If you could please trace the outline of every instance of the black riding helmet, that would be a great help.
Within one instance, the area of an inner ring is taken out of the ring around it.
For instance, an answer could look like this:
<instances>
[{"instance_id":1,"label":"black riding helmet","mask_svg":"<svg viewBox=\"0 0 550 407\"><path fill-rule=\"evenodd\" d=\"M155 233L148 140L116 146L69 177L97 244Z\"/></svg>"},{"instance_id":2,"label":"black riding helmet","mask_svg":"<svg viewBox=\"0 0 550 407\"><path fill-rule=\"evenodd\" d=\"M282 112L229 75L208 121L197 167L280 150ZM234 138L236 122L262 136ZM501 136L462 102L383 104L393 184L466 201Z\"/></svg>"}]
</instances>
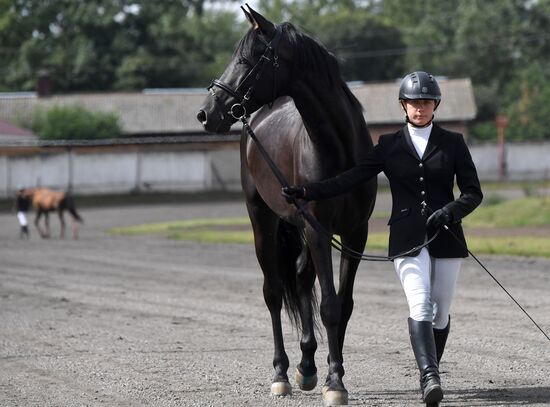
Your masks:
<instances>
[{"instance_id":1,"label":"black riding helmet","mask_svg":"<svg viewBox=\"0 0 550 407\"><path fill-rule=\"evenodd\" d=\"M399 91L399 101L408 100L421 99L436 100L436 109L441 101L441 92L438 84L434 76L423 71L415 71L405 76L401 83Z\"/></svg>"}]
</instances>

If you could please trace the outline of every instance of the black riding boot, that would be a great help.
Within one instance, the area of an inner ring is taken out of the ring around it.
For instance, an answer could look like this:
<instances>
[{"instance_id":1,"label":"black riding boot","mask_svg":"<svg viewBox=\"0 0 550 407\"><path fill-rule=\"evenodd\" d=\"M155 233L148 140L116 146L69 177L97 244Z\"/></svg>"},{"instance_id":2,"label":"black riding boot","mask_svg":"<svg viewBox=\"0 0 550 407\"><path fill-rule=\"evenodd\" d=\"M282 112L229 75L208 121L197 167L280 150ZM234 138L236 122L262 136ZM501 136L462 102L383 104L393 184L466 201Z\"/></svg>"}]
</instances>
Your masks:
<instances>
[{"instance_id":1,"label":"black riding boot","mask_svg":"<svg viewBox=\"0 0 550 407\"><path fill-rule=\"evenodd\" d=\"M448 325L443 329L439 329L433 328L436 351L438 366L441 360L445 347L450 328L451 321L451 317L449 315Z\"/></svg>"},{"instance_id":2,"label":"black riding boot","mask_svg":"<svg viewBox=\"0 0 550 407\"><path fill-rule=\"evenodd\" d=\"M28 239L29 237L29 235L28 226L21 226L20 238L22 239L24 238Z\"/></svg>"},{"instance_id":3,"label":"black riding boot","mask_svg":"<svg viewBox=\"0 0 550 407\"><path fill-rule=\"evenodd\" d=\"M420 372L420 382L423 401L428 404L436 404L443 399L443 393L440 382L433 330L431 321L416 321L410 318L408 320L410 339L413 350Z\"/></svg>"}]
</instances>

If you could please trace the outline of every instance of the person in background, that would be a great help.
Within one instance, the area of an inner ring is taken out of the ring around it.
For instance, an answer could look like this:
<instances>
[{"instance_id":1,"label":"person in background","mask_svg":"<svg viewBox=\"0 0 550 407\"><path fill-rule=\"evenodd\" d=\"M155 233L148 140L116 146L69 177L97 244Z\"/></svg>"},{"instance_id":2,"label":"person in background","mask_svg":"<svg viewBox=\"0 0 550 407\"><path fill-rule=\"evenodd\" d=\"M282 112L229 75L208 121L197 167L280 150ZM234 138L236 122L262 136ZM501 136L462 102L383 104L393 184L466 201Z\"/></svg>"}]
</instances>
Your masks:
<instances>
[{"instance_id":1,"label":"person in background","mask_svg":"<svg viewBox=\"0 0 550 407\"><path fill-rule=\"evenodd\" d=\"M393 260L394 267L403 287L409 307L408 327L411 344L420 373L420 384L423 401L428 405L436 405L443 397L439 373L439 363L443 354L450 328L450 310L462 258L468 255L460 220L474 210L481 202L483 197L476 169L462 135L443 129L433 122L435 112L441 101L441 90L434 76L420 70L409 74L402 80L399 91L399 102L405 114L406 125L396 133L381 136L379 142L365 160L341 174L323 181L282 188L282 194L289 203L297 199L312 201L331 198L344 193L382 172L388 177L392 196L392 211L390 219L389 256L399 256ZM422 245L439 232L438 236L426 246L412 254L399 255ZM461 195L455 199L453 191L455 179Z\"/></svg>"},{"instance_id":2,"label":"person in background","mask_svg":"<svg viewBox=\"0 0 550 407\"><path fill-rule=\"evenodd\" d=\"M25 195L25 190L23 186L18 186L17 189L15 205L17 216L20 226L20 239L25 239L23 238L29 239L30 236L28 226L27 218L26 214L30 207L31 202L29 197Z\"/></svg>"}]
</instances>

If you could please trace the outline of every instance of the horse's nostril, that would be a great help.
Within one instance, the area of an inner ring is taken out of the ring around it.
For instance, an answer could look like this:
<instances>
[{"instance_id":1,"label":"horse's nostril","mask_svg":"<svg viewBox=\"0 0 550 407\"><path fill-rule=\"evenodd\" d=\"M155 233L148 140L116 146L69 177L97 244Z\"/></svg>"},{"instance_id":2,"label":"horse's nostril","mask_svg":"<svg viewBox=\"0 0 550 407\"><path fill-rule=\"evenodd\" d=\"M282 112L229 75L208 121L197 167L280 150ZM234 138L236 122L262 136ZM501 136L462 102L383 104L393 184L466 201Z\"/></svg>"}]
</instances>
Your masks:
<instances>
[{"instance_id":1,"label":"horse's nostril","mask_svg":"<svg viewBox=\"0 0 550 407\"><path fill-rule=\"evenodd\" d=\"M205 111L201 110L197 113L197 120L203 124L203 125L206 124L207 120L207 115Z\"/></svg>"}]
</instances>

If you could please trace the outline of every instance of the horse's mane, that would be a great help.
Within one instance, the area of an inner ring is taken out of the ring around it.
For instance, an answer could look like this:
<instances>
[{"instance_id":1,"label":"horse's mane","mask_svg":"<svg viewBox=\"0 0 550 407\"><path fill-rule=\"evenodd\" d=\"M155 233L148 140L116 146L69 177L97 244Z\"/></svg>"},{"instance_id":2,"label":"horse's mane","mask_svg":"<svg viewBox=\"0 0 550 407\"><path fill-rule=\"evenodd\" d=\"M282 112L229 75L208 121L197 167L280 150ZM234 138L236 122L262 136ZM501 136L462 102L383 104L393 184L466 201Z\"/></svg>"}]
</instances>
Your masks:
<instances>
[{"instance_id":1,"label":"horse's mane","mask_svg":"<svg viewBox=\"0 0 550 407\"><path fill-rule=\"evenodd\" d=\"M344 91L350 103L358 112L362 112L362 107L360 103L342 78L340 69L336 58L324 45L314 38L303 32L297 29L290 22L285 22L280 25L286 38L290 43L294 50L294 72L298 73L303 72L315 72L322 75L318 77L331 87L339 83ZM250 29L241 40L237 46L236 51L241 58L248 61L252 60L252 56L255 46L260 46L264 47L262 43L255 41L258 35L258 30L254 29ZM320 83L318 87L324 87Z\"/></svg>"}]
</instances>

